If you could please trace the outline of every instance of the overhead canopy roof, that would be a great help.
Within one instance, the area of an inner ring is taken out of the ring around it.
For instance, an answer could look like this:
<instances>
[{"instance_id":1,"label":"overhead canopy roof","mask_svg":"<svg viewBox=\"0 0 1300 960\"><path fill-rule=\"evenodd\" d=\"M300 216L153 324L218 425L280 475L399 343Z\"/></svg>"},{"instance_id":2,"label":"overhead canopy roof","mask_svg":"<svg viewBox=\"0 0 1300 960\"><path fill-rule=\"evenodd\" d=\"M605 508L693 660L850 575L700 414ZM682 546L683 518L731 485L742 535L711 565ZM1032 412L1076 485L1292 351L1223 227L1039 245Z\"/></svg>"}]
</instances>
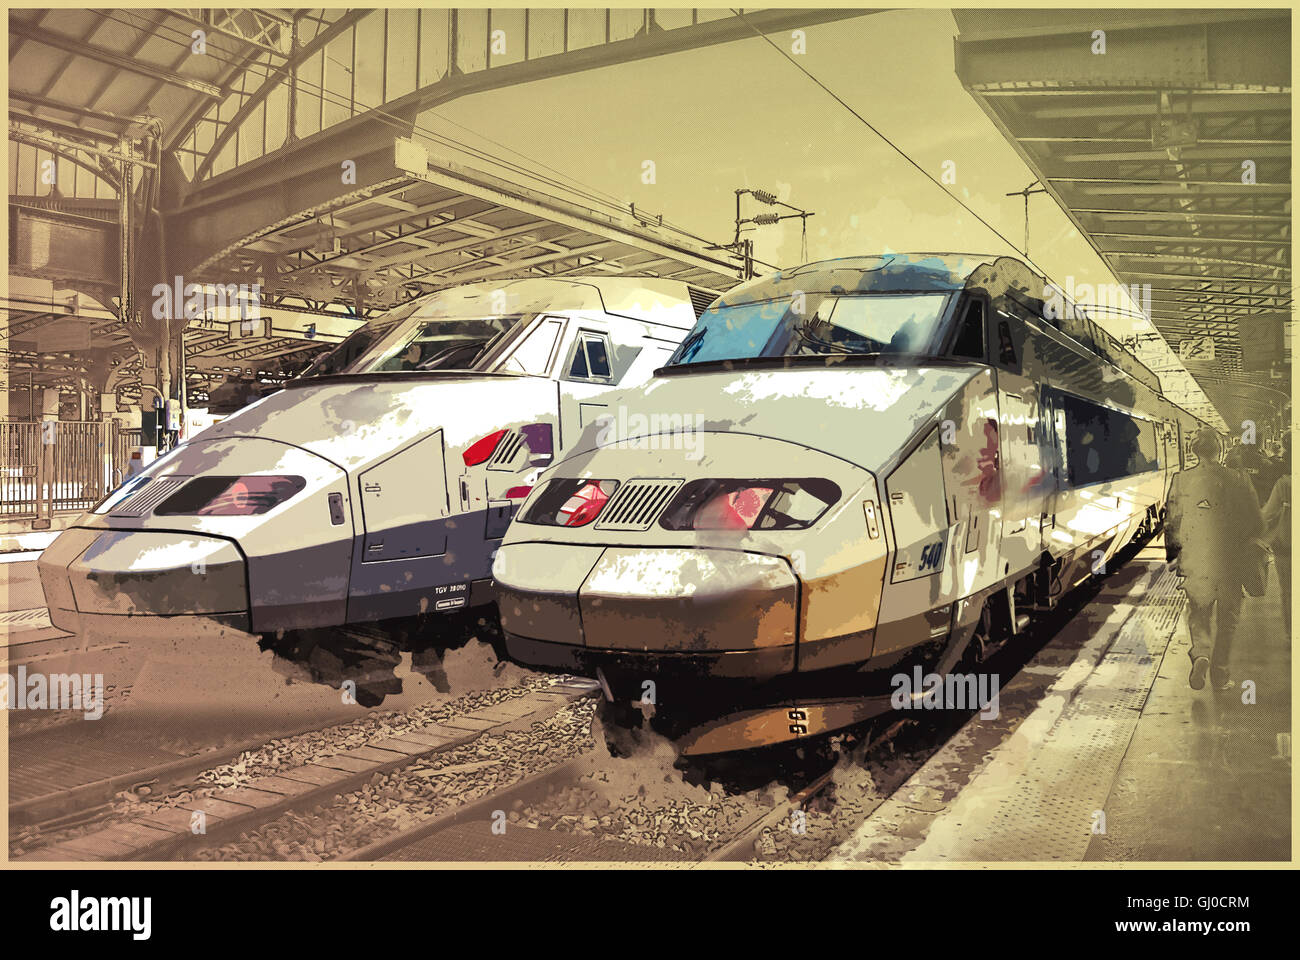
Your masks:
<instances>
[{"instance_id":1,"label":"overhead canopy roof","mask_svg":"<svg viewBox=\"0 0 1300 960\"><path fill-rule=\"evenodd\" d=\"M9 14L9 91L11 115L34 117L114 138L136 117L146 113L160 119L166 131L183 131L212 104L226 97L234 84L258 60L283 63L289 49L293 12L273 10L198 10L126 9L90 10L64 9L10 9ZM195 31L203 31L205 53L194 53ZM319 27L321 11L306 16Z\"/></svg>"},{"instance_id":2,"label":"overhead canopy roof","mask_svg":"<svg viewBox=\"0 0 1300 960\"><path fill-rule=\"evenodd\" d=\"M347 300L382 308L413 295L463 283L527 276L565 276L584 273L676 279L717 292L728 288L739 280L739 262L731 255L628 212L599 211L502 179L444 157L431 157L421 145L400 139L392 142L381 172L366 188L344 194L300 216L286 217L236 238L192 269L198 277L226 282L258 278L271 302L292 298L322 307L335 300ZM226 204L225 194L218 200L202 199L203 204ZM381 164L378 158L366 166L372 170Z\"/></svg>"},{"instance_id":3,"label":"overhead canopy roof","mask_svg":"<svg viewBox=\"0 0 1300 960\"><path fill-rule=\"evenodd\" d=\"M590 10L140 9L10 11L10 140L21 145L10 192L53 202L28 212L38 231L56 214L85 216L88 202L105 225L116 219L110 200L117 195L115 139L139 134L142 117L161 136L168 271L199 282L260 284L268 311L322 314L322 325L364 317L427 291L459 283L517 276L564 276L580 273L673 277L709 290L724 290L739 279L738 259L639 211L590 203L497 169L438 159L407 168L394 165L394 139L414 136L419 111L468 93L688 49L870 13L866 10L714 10L594 9ZM42 366L40 342L57 343L65 330L88 326L92 350L130 351L123 329L84 311L70 315L58 303L38 321L18 302L6 310L20 319L24 349L21 365ZM282 355L304 357L320 345L291 336L232 343L214 329L189 343L192 366L273 368ZM58 300L56 293L87 278L17 263L12 272L52 283L37 299ZM53 152L59 159L59 195L40 182L39 166ZM339 157L352 159L360 173L352 186L340 185ZM510 31L509 51L489 43L496 28ZM99 282L95 294L111 310L112 283ZM66 177L68 163L85 168Z\"/></svg>"},{"instance_id":4,"label":"overhead canopy roof","mask_svg":"<svg viewBox=\"0 0 1300 960\"><path fill-rule=\"evenodd\" d=\"M1273 362L1286 360L1282 329L1291 309L1290 232L1291 186L1290 12L1229 10L956 10L958 77L1115 274L1212 398L1220 381L1268 380Z\"/></svg>"},{"instance_id":5,"label":"overhead canopy roof","mask_svg":"<svg viewBox=\"0 0 1300 960\"><path fill-rule=\"evenodd\" d=\"M132 403L138 398L139 355L117 316L73 290L61 289L44 280L10 276L6 295L0 298L0 313L6 322L0 324L0 380L9 379L12 388L22 390L29 382L35 387L72 386L95 365L113 371L109 392L119 392ZM191 390L202 394L208 386L229 377L275 376L295 371L314 354L339 342L360 324L355 318L340 314L308 314L282 308L263 311L264 322L241 326L234 311L218 306L189 321L184 342Z\"/></svg>"}]
</instances>

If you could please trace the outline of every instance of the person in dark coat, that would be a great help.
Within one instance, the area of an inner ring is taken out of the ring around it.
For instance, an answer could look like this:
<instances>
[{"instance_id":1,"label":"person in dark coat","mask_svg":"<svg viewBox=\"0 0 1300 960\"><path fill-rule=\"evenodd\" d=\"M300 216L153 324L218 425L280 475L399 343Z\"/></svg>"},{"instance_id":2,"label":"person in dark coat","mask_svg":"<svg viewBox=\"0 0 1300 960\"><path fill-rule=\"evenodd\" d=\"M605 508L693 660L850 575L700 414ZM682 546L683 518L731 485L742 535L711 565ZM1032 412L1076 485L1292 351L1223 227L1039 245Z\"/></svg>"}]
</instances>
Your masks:
<instances>
[{"instance_id":1,"label":"person in dark coat","mask_svg":"<svg viewBox=\"0 0 1300 960\"><path fill-rule=\"evenodd\" d=\"M1226 461L1228 465L1242 471L1252 486L1259 503L1265 502L1271 489L1271 478L1268 473L1268 462L1256 443L1241 443L1233 448L1234 457L1230 456Z\"/></svg>"},{"instance_id":2,"label":"person in dark coat","mask_svg":"<svg viewBox=\"0 0 1300 960\"><path fill-rule=\"evenodd\" d=\"M1192 452L1199 458L1196 466L1175 474L1167 500L1166 555L1184 578L1182 587L1188 599L1192 666L1188 685L1197 690L1203 688L1208 671L1216 688L1231 687L1228 668L1231 646L1240 615L1245 571L1251 561L1248 550L1252 541L1262 535L1264 528L1259 502L1252 486L1243 474L1219 463L1220 443L1217 433L1207 428L1198 433L1192 443Z\"/></svg>"},{"instance_id":3,"label":"person in dark coat","mask_svg":"<svg viewBox=\"0 0 1300 960\"><path fill-rule=\"evenodd\" d=\"M1266 538L1272 550L1279 581L1284 627L1289 639L1291 627L1291 502L1290 441L1288 437L1284 442L1281 456L1282 472L1272 486L1270 496L1263 510L1263 517L1267 533Z\"/></svg>"},{"instance_id":4,"label":"person in dark coat","mask_svg":"<svg viewBox=\"0 0 1300 960\"><path fill-rule=\"evenodd\" d=\"M1275 484L1284 475L1290 476L1289 439L1271 446L1267 455L1262 460L1259 478L1256 483L1256 491L1262 504L1269 500Z\"/></svg>"}]
</instances>

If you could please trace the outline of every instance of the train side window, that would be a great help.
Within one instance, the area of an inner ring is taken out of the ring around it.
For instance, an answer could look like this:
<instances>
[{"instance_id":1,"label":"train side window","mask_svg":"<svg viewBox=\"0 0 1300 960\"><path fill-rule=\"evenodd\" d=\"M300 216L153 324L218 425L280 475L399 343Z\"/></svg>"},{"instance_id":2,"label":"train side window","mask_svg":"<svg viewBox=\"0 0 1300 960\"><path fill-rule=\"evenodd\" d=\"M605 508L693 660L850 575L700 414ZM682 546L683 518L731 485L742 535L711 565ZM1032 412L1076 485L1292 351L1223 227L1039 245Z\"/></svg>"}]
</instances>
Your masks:
<instances>
[{"instance_id":1,"label":"train side window","mask_svg":"<svg viewBox=\"0 0 1300 960\"><path fill-rule=\"evenodd\" d=\"M1003 318L998 324L998 335L999 363L1003 366L1015 368L1018 363L1016 347L1013 339L1009 322Z\"/></svg>"},{"instance_id":2,"label":"train side window","mask_svg":"<svg viewBox=\"0 0 1300 960\"><path fill-rule=\"evenodd\" d=\"M983 361L985 357L985 341L984 304L982 300L974 299L968 303L957 330L951 352L952 356Z\"/></svg>"},{"instance_id":3,"label":"train side window","mask_svg":"<svg viewBox=\"0 0 1300 960\"><path fill-rule=\"evenodd\" d=\"M1106 406L1066 394L1061 400L1066 414L1066 455L1069 483L1075 487L1115 480L1157 469L1157 435L1154 423Z\"/></svg>"},{"instance_id":4,"label":"train side window","mask_svg":"<svg viewBox=\"0 0 1300 960\"><path fill-rule=\"evenodd\" d=\"M607 378L611 376L608 347L604 337L584 337L587 349L589 370L592 377Z\"/></svg>"},{"instance_id":5,"label":"train side window","mask_svg":"<svg viewBox=\"0 0 1300 960\"><path fill-rule=\"evenodd\" d=\"M569 379L602 382L612 379L608 339L602 334L582 330L576 339L574 353L567 375Z\"/></svg>"}]
</instances>

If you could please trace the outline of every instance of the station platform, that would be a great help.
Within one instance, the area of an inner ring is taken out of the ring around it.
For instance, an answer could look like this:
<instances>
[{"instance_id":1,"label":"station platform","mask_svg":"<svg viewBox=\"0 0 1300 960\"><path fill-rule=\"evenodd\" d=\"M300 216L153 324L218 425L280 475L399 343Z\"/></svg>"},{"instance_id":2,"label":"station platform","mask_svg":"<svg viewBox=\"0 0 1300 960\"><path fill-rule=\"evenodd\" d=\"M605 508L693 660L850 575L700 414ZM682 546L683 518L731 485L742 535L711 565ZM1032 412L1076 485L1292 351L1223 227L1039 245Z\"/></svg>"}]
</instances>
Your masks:
<instances>
[{"instance_id":1,"label":"station platform","mask_svg":"<svg viewBox=\"0 0 1300 960\"><path fill-rule=\"evenodd\" d=\"M49 546L62 530L69 528L81 514L77 513L60 515L51 518L49 530L33 530L31 519L16 520L0 517L0 559L7 555L34 551L38 552Z\"/></svg>"},{"instance_id":2,"label":"station platform","mask_svg":"<svg viewBox=\"0 0 1300 960\"><path fill-rule=\"evenodd\" d=\"M1098 595L1002 686L998 716L972 719L829 856L828 863L889 866L988 863L1212 863L1289 861L1291 854L1291 649L1283 624L1275 567L1266 597L1245 599L1230 662L1231 688L1191 690L1186 603L1177 575L1165 565L1163 546L1156 540L1107 580Z\"/></svg>"}]
</instances>

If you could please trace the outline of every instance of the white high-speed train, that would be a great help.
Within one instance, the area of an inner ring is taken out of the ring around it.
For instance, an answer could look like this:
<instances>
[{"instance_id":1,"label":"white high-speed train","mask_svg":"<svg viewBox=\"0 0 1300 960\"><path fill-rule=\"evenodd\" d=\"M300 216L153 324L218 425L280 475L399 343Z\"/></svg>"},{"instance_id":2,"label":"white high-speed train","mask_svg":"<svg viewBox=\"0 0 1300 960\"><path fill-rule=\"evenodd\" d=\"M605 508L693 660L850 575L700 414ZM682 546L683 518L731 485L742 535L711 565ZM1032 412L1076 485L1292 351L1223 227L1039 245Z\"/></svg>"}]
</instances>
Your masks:
<instances>
[{"instance_id":1,"label":"white high-speed train","mask_svg":"<svg viewBox=\"0 0 1300 960\"><path fill-rule=\"evenodd\" d=\"M257 401L159 458L58 537L38 561L52 623L69 631L133 637L149 621L176 633L174 618L200 617L262 634L359 624L454 611L491 601L490 557L534 478L604 408L610 391L643 381L668 358L714 294L658 278L520 279L458 287L412 302L366 324L282 390Z\"/></svg>"},{"instance_id":2,"label":"white high-speed train","mask_svg":"<svg viewBox=\"0 0 1300 960\"><path fill-rule=\"evenodd\" d=\"M1183 441L1204 424L1162 396L1158 379L1080 312L1054 298L1045 280L1015 258L954 254L899 254L812 263L735 287L709 308L654 380L617 400L617 416L590 428L533 488L498 552L493 569L508 656L524 666L598 676L607 694L606 715L616 723L637 726L653 700L653 726L677 739L684 753L717 753L822 734L889 712L897 676L967 668L1096 570L1136 534L1159 524L1172 472L1183 467Z\"/></svg>"}]
</instances>

